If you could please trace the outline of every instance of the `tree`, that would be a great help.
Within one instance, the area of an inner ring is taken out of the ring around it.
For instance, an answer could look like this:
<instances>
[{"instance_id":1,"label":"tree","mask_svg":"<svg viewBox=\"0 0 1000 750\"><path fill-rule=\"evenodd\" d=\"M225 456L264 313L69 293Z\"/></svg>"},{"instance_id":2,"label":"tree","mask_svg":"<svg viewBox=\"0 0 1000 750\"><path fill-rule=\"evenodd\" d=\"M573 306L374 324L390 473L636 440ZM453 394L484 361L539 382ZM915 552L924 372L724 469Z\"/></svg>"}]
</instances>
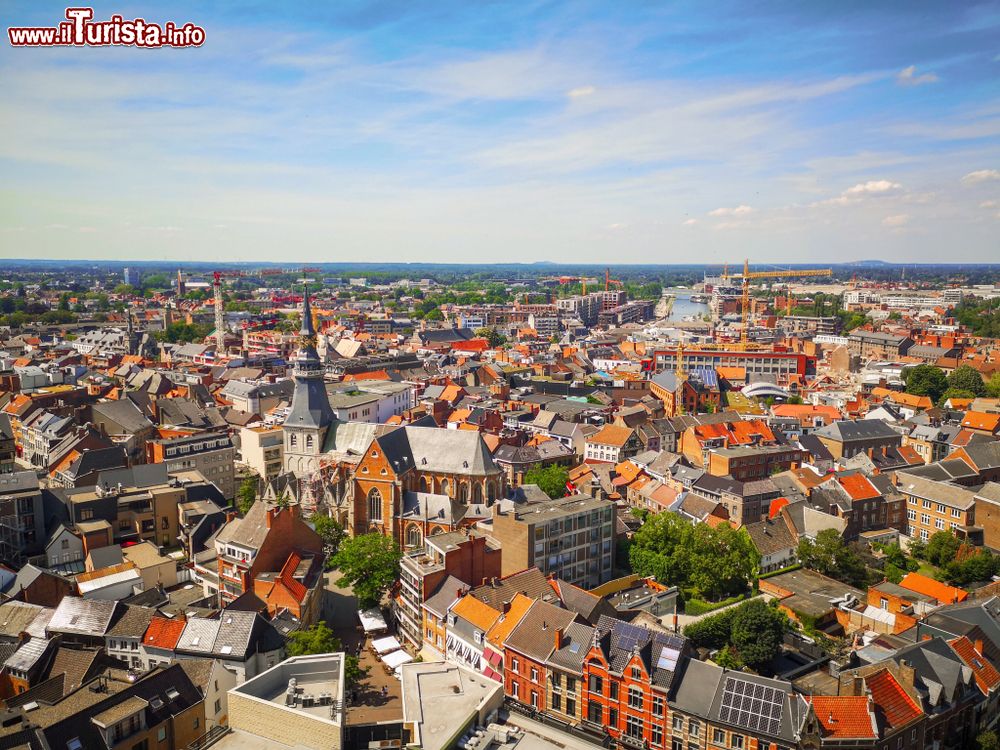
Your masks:
<instances>
[{"instance_id":1,"label":"tree","mask_svg":"<svg viewBox=\"0 0 1000 750\"><path fill-rule=\"evenodd\" d=\"M257 476L253 475L244 478L237 492L238 507L242 515L246 515L257 500L259 481Z\"/></svg>"},{"instance_id":2,"label":"tree","mask_svg":"<svg viewBox=\"0 0 1000 750\"><path fill-rule=\"evenodd\" d=\"M992 398L1000 398L1000 372L995 372L985 386L986 394Z\"/></svg>"},{"instance_id":3,"label":"tree","mask_svg":"<svg viewBox=\"0 0 1000 750\"><path fill-rule=\"evenodd\" d=\"M968 365L963 365L956 368L947 378L948 388L953 389L971 392L974 396L979 397L985 395L986 391L986 387L983 381L980 373Z\"/></svg>"},{"instance_id":4,"label":"tree","mask_svg":"<svg viewBox=\"0 0 1000 750\"><path fill-rule=\"evenodd\" d=\"M304 630L293 631L288 637L286 648L288 656L301 656L319 654L333 653L342 650L341 641L325 623L321 621L312 627Z\"/></svg>"},{"instance_id":5,"label":"tree","mask_svg":"<svg viewBox=\"0 0 1000 750\"><path fill-rule=\"evenodd\" d=\"M929 396L933 402L937 402L948 387L948 382L943 370L933 365L922 364L905 371L904 378L907 393L919 396Z\"/></svg>"},{"instance_id":6,"label":"tree","mask_svg":"<svg viewBox=\"0 0 1000 750\"><path fill-rule=\"evenodd\" d=\"M957 537L949 531L938 531L931 536L928 542L924 555L927 560L937 566L942 566L954 560L961 544Z\"/></svg>"},{"instance_id":7,"label":"tree","mask_svg":"<svg viewBox=\"0 0 1000 750\"><path fill-rule=\"evenodd\" d=\"M485 338L488 342L491 348L496 348L501 346L506 342L506 338L493 327L484 327L476 330L474 334L478 337Z\"/></svg>"},{"instance_id":8,"label":"tree","mask_svg":"<svg viewBox=\"0 0 1000 750\"><path fill-rule=\"evenodd\" d=\"M798 395L791 395L786 401L787 404L792 404L797 405L803 403L802 397Z\"/></svg>"},{"instance_id":9,"label":"tree","mask_svg":"<svg viewBox=\"0 0 1000 750\"><path fill-rule=\"evenodd\" d=\"M867 586L869 576L863 560L857 551L845 543L839 532L834 529L826 529L818 533L815 541L804 539L800 541L797 551L798 557L803 566L850 585L863 588Z\"/></svg>"},{"instance_id":10,"label":"tree","mask_svg":"<svg viewBox=\"0 0 1000 750\"><path fill-rule=\"evenodd\" d=\"M736 608L736 612L731 625L731 643L742 662L753 669L757 669L771 661L780 652L783 634L789 626L787 619L776 607L772 607L759 599L754 599Z\"/></svg>"},{"instance_id":11,"label":"tree","mask_svg":"<svg viewBox=\"0 0 1000 750\"><path fill-rule=\"evenodd\" d=\"M629 556L633 571L643 576L653 576L661 582L679 586L695 597L716 600L744 592L756 576L760 558L745 530L736 530L727 524L714 528L704 524L692 525L680 516L670 513L659 513L649 517L635 534Z\"/></svg>"},{"instance_id":12,"label":"tree","mask_svg":"<svg viewBox=\"0 0 1000 750\"><path fill-rule=\"evenodd\" d=\"M566 496L569 471L566 467L555 464L535 467L524 474L523 484L535 484L547 495L554 500Z\"/></svg>"},{"instance_id":13,"label":"tree","mask_svg":"<svg viewBox=\"0 0 1000 750\"><path fill-rule=\"evenodd\" d=\"M1000 750L1000 739L995 731L989 730L980 733L976 739L976 744L977 750Z\"/></svg>"},{"instance_id":14,"label":"tree","mask_svg":"<svg viewBox=\"0 0 1000 750\"><path fill-rule=\"evenodd\" d=\"M399 563L402 555L398 544L391 538L375 532L348 538L342 541L334 558L334 566L342 573L337 585L351 585L362 609L378 605L382 596L395 582L399 575Z\"/></svg>"},{"instance_id":15,"label":"tree","mask_svg":"<svg viewBox=\"0 0 1000 750\"><path fill-rule=\"evenodd\" d=\"M336 554L341 543L346 535L344 527L337 521L333 518L326 515L318 514L312 517L314 529L323 541L325 550L328 556L332 556Z\"/></svg>"}]
</instances>

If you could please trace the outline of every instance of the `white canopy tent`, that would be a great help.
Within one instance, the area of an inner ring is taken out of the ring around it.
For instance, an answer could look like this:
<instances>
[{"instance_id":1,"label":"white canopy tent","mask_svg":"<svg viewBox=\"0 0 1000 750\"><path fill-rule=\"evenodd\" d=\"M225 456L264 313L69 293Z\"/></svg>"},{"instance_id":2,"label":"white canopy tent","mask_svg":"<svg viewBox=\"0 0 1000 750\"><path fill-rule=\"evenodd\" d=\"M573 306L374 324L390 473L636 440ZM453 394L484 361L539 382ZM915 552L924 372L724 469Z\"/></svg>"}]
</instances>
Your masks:
<instances>
[{"instance_id":1,"label":"white canopy tent","mask_svg":"<svg viewBox=\"0 0 1000 750\"><path fill-rule=\"evenodd\" d=\"M373 608L363 611L359 610L358 615L365 633L375 633L384 631L388 629L387 624L381 612L378 608Z\"/></svg>"},{"instance_id":2,"label":"white canopy tent","mask_svg":"<svg viewBox=\"0 0 1000 750\"><path fill-rule=\"evenodd\" d=\"M379 655L384 655L401 648L401 645L395 636L387 636L372 640L372 646Z\"/></svg>"},{"instance_id":3,"label":"white canopy tent","mask_svg":"<svg viewBox=\"0 0 1000 750\"><path fill-rule=\"evenodd\" d=\"M389 668L394 670L406 663L413 661L413 657L404 651L398 650L383 656L382 660Z\"/></svg>"}]
</instances>

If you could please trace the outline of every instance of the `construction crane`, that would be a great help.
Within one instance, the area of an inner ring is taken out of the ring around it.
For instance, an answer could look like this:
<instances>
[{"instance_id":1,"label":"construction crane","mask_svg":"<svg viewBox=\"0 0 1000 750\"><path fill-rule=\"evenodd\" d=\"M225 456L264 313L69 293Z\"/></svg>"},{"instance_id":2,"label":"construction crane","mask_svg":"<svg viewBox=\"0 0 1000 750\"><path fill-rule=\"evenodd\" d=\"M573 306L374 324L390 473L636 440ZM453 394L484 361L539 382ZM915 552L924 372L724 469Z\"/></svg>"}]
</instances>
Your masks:
<instances>
[{"instance_id":1,"label":"construction crane","mask_svg":"<svg viewBox=\"0 0 1000 750\"><path fill-rule=\"evenodd\" d=\"M215 271L213 274L213 298L215 318L216 358L219 358L225 353L225 325L222 292L222 277L242 277L244 274L240 271L224 271L226 272Z\"/></svg>"},{"instance_id":2,"label":"construction crane","mask_svg":"<svg viewBox=\"0 0 1000 750\"><path fill-rule=\"evenodd\" d=\"M610 291L610 284L616 284L619 289L623 289L625 284L620 280L614 279L610 277L610 269L606 267L605 280L605 291Z\"/></svg>"},{"instance_id":3,"label":"construction crane","mask_svg":"<svg viewBox=\"0 0 1000 750\"><path fill-rule=\"evenodd\" d=\"M727 264L722 276L723 279L742 278L741 316L742 322L740 340L740 349L744 351L748 349L749 317L749 310L750 304L749 289L750 279L833 276L832 269L812 269L790 270L750 271L748 258L744 263L742 274L729 274Z\"/></svg>"},{"instance_id":4,"label":"construction crane","mask_svg":"<svg viewBox=\"0 0 1000 750\"><path fill-rule=\"evenodd\" d=\"M564 285L571 282L580 282L582 287L582 295L586 297L587 291L587 283L589 279L588 277L582 277L562 276L557 279L559 284Z\"/></svg>"}]
</instances>

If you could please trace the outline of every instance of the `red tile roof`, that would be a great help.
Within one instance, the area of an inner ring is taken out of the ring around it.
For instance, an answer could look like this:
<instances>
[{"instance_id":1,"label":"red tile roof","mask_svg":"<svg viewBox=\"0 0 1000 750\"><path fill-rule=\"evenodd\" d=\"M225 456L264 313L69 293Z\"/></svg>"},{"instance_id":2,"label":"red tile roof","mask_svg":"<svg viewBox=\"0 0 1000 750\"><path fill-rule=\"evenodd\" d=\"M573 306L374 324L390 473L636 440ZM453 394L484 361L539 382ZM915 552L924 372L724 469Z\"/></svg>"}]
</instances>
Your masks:
<instances>
[{"instance_id":1,"label":"red tile roof","mask_svg":"<svg viewBox=\"0 0 1000 750\"><path fill-rule=\"evenodd\" d=\"M967 666L973 670L977 684L983 694L987 695L991 689L995 689L1000 683L1000 673L984 656L967 637L962 636L948 642L953 649Z\"/></svg>"},{"instance_id":2,"label":"red tile roof","mask_svg":"<svg viewBox=\"0 0 1000 750\"><path fill-rule=\"evenodd\" d=\"M868 689L875 704L883 713L889 725L893 728L904 726L920 717L922 713L921 709L903 689L899 683L887 669L865 677Z\"/></svg>"},{"instance_id":3,"label":"red tile roof","mask_svg":"<svg viewBox=\"0 0 1000 750\"><path fill-rule=\"evenodd\" d=\"M876 498L881 494L869 480L863 474L853 474L849 475L838 476L838 481L848 494L852 500L862 500Z\"/></svg>"},{"instance_id":4,"label":"red tile roof","mask_svg":"<svg viewBox=\"0 0 1000 750\"><path fill-rule=\"evenodd\" d=\"M968 598L968 594L965 590L942 583L918 573L912 572L904 576L899 585L905 588L935 598L940 604L949 604L964 601Z\"/></svg>"},{"instance_id":5,"label":"red tile roof","mask_svg":"<svg viewBox=\"0 0 1000 750\"><path fill-rule=\"evenodd\" d=\"M813 696L811 700L816 716L823 728L824 737L830 737L838 739L873 739L877 737L877 733L873 715L866 696Z\"/></svg>"},{"instance_id":6,"label":"red tile roof","mask_svg":"<svg viewBox=\"0 0 1000 750\"><path fill-rule=\"evenodd\" d=\"M143 645L170 650L175 647L184 629L186 622L183 616L171 619L155 616L151 620L143 639Z\"/></svg>"}]
</instances>

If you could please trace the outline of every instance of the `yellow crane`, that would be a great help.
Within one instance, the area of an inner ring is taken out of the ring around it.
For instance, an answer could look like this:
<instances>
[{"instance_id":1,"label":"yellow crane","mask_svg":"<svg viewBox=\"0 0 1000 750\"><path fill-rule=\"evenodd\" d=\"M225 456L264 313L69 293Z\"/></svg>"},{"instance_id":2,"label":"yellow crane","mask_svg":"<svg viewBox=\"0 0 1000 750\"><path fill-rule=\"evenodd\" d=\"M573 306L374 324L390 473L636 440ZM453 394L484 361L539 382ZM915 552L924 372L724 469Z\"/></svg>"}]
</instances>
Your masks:
<instances>
[{"instance_id":1,"label":"yellow crane","mask_svg":"<svg viewBox=\"0 0 1000 750\"><path fill-rule=\"evenodd\" d=\"M744 263L742 274L736 273L730 274L726 264L721 278L728 280L732 278L742 278L742 298L741 302L742 314L742 320L740 348L745 351L748 347L749 311L750 304L749 289L750 279L775 278L784 278L832 276L832 269L771 270L767 271L750 271L748 258Z\"/></svg>"}]
</instances>

